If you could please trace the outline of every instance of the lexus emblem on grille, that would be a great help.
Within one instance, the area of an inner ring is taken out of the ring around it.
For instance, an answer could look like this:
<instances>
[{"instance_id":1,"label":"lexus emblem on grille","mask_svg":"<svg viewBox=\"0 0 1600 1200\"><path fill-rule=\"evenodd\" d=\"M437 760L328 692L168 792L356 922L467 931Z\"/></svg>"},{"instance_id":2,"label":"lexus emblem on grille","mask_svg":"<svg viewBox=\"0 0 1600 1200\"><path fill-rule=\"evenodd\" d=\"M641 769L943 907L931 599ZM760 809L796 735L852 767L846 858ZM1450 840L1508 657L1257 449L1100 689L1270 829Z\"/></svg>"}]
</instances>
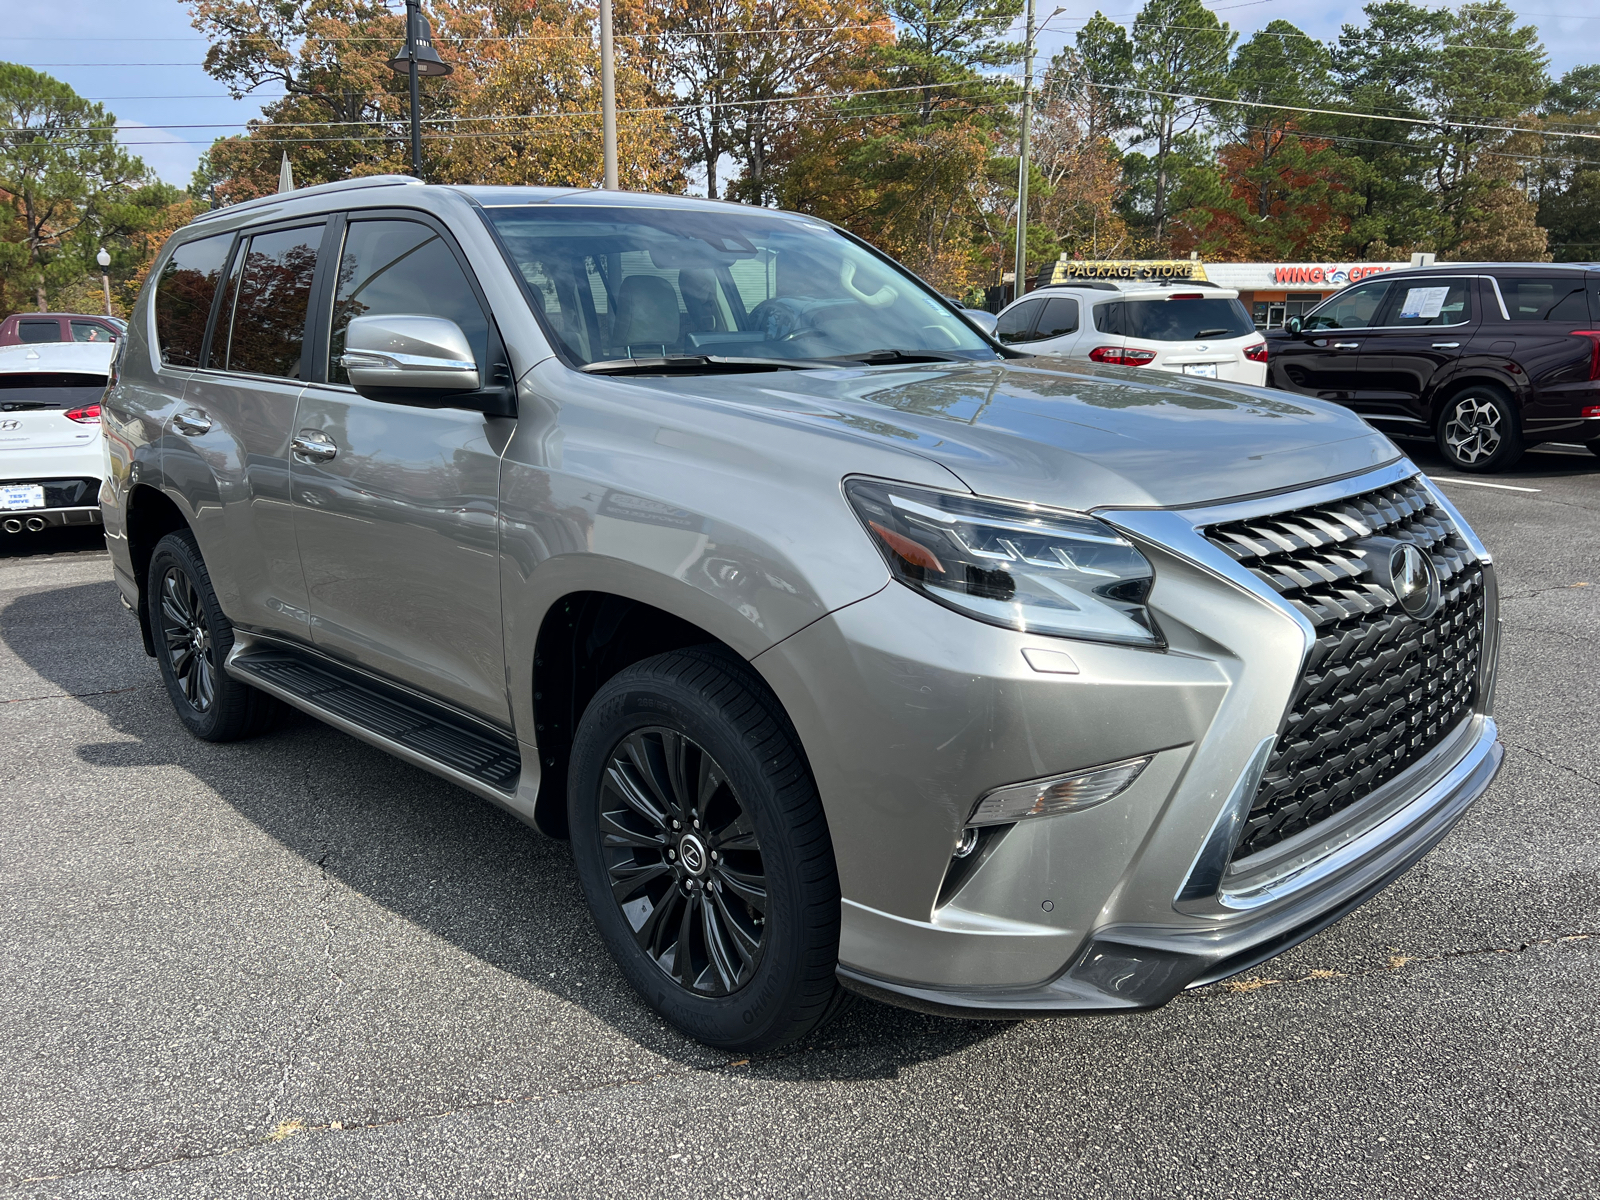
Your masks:
<instances>
[{"instance_id":1,"label":"lexus emblem on grille","mask_svg":"<svg viewBox=\"0 0 1600 1200\"><path fill-rule=\"evenodd\" d=\"M1403 611L1419 620L1431 617L1441 605L1441 583L1436 569L1430 557L1414 544L1404 541L1392 550L1389 561L1389 585Z\"/></svg>"}]
</instances>

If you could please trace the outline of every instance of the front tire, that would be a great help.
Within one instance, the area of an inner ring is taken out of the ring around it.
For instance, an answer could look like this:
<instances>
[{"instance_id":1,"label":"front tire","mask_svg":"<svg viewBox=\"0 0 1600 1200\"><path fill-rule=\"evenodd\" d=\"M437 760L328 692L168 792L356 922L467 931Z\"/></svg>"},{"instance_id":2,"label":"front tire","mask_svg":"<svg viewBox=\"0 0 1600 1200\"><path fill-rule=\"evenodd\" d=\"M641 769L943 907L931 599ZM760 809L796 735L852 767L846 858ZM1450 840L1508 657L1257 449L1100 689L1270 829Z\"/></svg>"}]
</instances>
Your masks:
<instances>
[{"instance_id":1,"label":"front tire","mask_svg":"<svg viewBox=\"0 0 1600 1200\"><path fill-rule=\"evenodd\" d=\"M1520 458L1524 449L1516 412L1509 398L1497 388L1486 386L1471 386L1451 397L1445 404L1436 429L1436 443L1441 453L1453 467L1463 471L1487 473L1508 468Z\"/></svg>"},{"instance_id":2,"label":"front tire","mask_svg":"<svg viewBox=\"0 0 1600 1200\"><path fill-rule=\"evenodd\" d=\"M775 698L748 666L729 653L708 647L671 652L633 665L606 682L585 711L575 737L569 789L569 823L578 874L602 939L639 996L666 1020L707 1045L744 1052L772 1050L806 1035L836 1012L844 996L836 980L840 895L831 844L818 793L796 736Z\"/></svg>"},{"instance_id":3,"label":"front tire","mask_svg":"<svg viewBox=\"0 0 1600 1200\"><path fill-rule=\"evenodd\" d=\"M166 535L156 546L148 568L144 598L160 669L175 711L189 732L203 741L226 742L256 736L271 727L283 708L276 699L227 675L222 666L234 643L233 627L223 613L193 535L185 530Z\"/></svg>"}]
</instances>

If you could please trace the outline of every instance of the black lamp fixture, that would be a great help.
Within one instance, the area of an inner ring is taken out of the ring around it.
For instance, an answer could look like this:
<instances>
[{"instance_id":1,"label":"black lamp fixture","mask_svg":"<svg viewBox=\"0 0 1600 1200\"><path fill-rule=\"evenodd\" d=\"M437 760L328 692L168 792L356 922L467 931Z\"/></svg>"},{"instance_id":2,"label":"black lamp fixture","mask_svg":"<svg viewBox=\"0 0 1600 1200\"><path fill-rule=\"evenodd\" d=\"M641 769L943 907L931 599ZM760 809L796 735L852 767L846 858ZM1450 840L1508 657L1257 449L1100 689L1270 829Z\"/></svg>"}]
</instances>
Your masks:
<instances>
[{"instance_id":1,"label":"black lamp fixture","mask_svg":"<svg viewBox=\"0 0 1600 1200\"><path fill-rule=\"evenodd\" d=\"M421 137L419 113L419 80L421 76L439 77L453 74L453 67L442 59L433 46L430 24L420 10L420 0L406 0L407 25L405 45L388 64L392 71L409 75L409 104L412 174L421 178Z\"/></svg>"}]
</instances>

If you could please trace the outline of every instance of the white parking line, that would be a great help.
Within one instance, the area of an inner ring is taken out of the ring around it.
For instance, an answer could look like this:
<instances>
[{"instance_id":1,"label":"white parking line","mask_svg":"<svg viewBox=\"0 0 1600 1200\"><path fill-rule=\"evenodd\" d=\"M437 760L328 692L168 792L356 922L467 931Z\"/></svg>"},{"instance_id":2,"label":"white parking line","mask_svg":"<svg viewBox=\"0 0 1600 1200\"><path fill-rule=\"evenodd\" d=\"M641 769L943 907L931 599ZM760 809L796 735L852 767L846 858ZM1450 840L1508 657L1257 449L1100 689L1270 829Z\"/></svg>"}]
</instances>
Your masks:
<instances>
[{"instance_id":1,"label":"white parking line","mask_svg":"<svg viewBox=\"0 0 1600 1200\"><path fill-rule=\"evenodd\" d=\"M1539 492L1543 489L1539 489L1492 483L1482 481L1445 477L1429 476L1434 482L1460 484L1521 492L1534 493Z\"/></svg>"}]
</instances>

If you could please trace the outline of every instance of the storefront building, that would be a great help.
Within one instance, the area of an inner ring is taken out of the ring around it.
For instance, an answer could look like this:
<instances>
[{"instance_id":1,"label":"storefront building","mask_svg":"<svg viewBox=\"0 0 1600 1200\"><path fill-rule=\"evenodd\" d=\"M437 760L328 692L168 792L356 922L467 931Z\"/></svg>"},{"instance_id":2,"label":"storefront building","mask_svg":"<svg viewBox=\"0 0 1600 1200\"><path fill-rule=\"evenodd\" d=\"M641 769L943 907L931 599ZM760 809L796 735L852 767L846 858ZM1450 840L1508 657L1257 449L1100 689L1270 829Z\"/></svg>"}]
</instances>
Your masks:
<instances>
[{"instance_id":1,"label":"storefront building","mask_svg":"<svg viewBox=\"0 0 1600 1200\"><path fill-rule=\"evenodd\" d=\"M1194 280L1237 290L1258 329L1278 328L1291 316L1300 316L1332 293L1345 286L1393 269L1426 263L1401 262L1265 263L1207 263L1199 259L1175 260L1074 260L1062 257L1038 285L1097 279L1169 281Z\"/></svg>"}]
</instances>

